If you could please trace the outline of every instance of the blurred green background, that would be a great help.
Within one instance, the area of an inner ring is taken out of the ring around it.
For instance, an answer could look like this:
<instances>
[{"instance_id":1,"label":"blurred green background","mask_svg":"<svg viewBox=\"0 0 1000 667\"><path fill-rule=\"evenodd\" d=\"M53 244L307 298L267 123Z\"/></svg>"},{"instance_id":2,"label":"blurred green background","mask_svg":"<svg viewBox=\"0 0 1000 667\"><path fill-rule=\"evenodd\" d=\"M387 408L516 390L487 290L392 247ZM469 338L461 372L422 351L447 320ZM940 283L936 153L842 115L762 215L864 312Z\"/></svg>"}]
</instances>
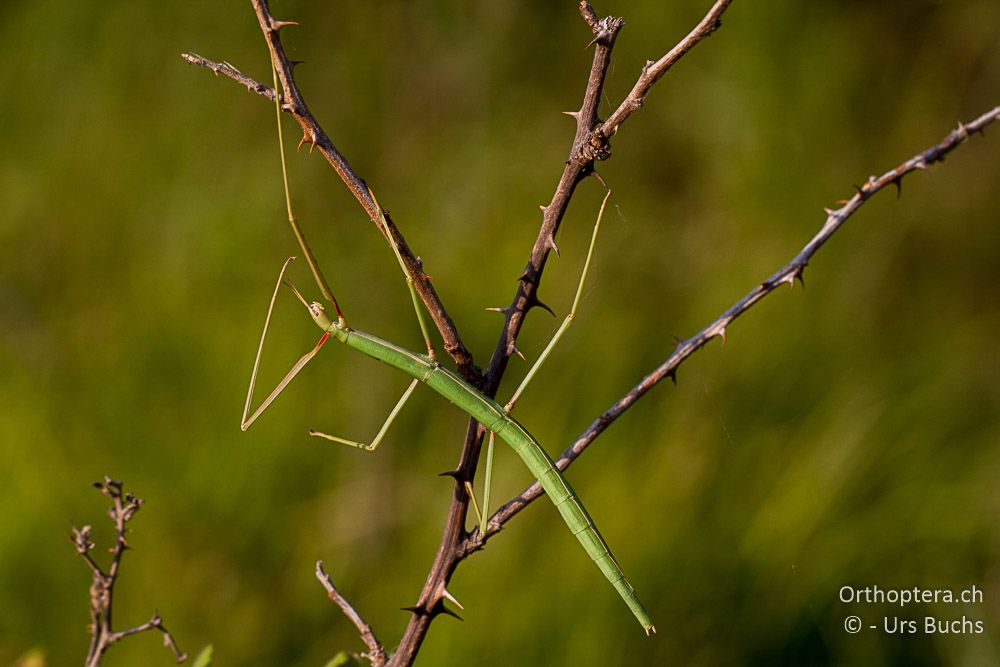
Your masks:
<instances>
[{"instance_id":1,"label":"blurred green background","mask_svg":"<svg viewBox=\"0 0 1000 667\"><path fill-rule=\"evenodd\" d=\"M183 63L178 54L191 50L269 81L266 49L248 3L6 1L0 9L0 35L5 46L0 234L0 664L38 650L50 665L79 664L86 650L88 572L65 537L71 524L93 523L103 546L110 537L103 498L87 484L109 473L148 501L135 521L115 608L119 627L141 622L157 609L188 652L214 642L219 665L320 665L338 650L364 647L312 576L318 558L388 646L398 640L436 550L452 483L435 475L456 463L466 419L426 389L418 392L379 451L371 455L307 438L310 426L360 438L372 435L407 380L369 360L336 348L322 354L248 434L236 428L267 299L282 259L297 251L284 219L272 106L229 81ZM545 502L538 502L460 569L450 589L465 604L464 623L443 617L432 627L419 664L996 664L1000 659L1000 353L999 128L961 148L944 163L869 202L806 271L807 290L781 290L732 327L725 347L713 343L615 424L569 474L657 623L660 634L648 640ZM518 416L553 453L561 451L602 411L670 353L674 335L689 336L795 253L823 222L822 211L866 178L935 143L956 124L1000 103L1000 5L994 1L784 1L734 4L719 31L674 68L614 139L614 157L599 168L615 191L580 318L518 408ZM590 62L589 35L573 3L392 1L365 3L274 2L275 15L303 24L283 34L311 109L402 227L480 365L492 352L501 319L482 308L508 304L573 136L573 126L559 111L578 108ZM392 255L323 159L302 150L289 164L298 213L352 323L416 349L420 338ZM605 114L628 92L644 60L662 55L708 9L709 1L666 3L614 0L595 7L625 17L602 107ZM568 309L601 191L588 181L573 201L540 294L561 315ZM855 607L837 600L841 585L981 588L986 601L971 606ZM883 616L983 619L986 633L973 636L846 635L841 624L849 612L878 623ZM285 294L266 353L261 383L273 383L317 337L312 323ZM172 665L157 636L144 634L111 649L106 665ZM504 447L498 450L495 499L508 498L530 481L521 463ZM519 346L530 359L538 354L558 321L537 310L530 316ZM528 365L516 361L500 394L507 397ZM292 280L311 288L302 265Z\"/></svg>"}]
</instances>

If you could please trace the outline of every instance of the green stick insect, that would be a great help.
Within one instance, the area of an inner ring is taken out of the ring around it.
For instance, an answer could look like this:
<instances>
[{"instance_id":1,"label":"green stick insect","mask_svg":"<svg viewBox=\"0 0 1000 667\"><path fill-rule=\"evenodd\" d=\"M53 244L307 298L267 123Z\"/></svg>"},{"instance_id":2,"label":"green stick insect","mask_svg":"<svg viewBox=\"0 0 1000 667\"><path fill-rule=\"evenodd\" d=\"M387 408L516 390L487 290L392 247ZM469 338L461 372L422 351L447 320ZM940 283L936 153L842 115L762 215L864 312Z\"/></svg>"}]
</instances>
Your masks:
<instances>
[{"instance_id":1,"label":"green stick insect","mask_svg":"<svg viewBox=\"0 0 1000 667\"><path fill-rule=\"evenodd\" d=\"M275 301L291 258L284 263L272 296L252 373L241 425L244 432L259 417L301 370L329 340L334 340L405 373L413 379L372 441L363 443L314 431L311 435L371 451L377 448L391 424L418 384L422 382L468 414L489 431L482 512L475 500L471 485L467 486L483 530L488 512L494 436L498 436L512 447L544 489L574 536L626 603L648 635L655 632L651 619L611 552L609 547L577 495L539 443L510 413L515 403L574 319L588 271L610 189L603 199L591 237L590 244L571 310L507 404L503 405L480 392L458 375L438 362L413 284L381 208L369 189L377 214L374 221L389 241L406 279L415 311L428 351L426 355L413 352L374 335L349 327L292 211L281 127L281 108L276 94L276 114L288 219L318 287L335 311L334 319L319 302L307 302L291 284L287 283L323 332L316 346L300 358L259 407L248 417L262 350ZM275 91L279 89L275 72Z\"/></svg>"}]
</instances>

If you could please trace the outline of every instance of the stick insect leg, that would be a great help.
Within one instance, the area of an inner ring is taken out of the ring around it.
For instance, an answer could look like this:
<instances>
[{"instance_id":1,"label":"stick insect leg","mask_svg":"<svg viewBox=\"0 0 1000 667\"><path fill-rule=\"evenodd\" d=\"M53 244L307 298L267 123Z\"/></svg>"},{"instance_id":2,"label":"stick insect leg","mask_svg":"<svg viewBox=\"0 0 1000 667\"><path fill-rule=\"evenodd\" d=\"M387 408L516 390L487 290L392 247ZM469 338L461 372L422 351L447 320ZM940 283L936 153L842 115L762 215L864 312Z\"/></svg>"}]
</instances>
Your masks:
<instances>
[{"instance_id":1,"label":"stick insect leg","mask_svg":"<svg viewBox=\"0 0 1000 667\"><path fill-rule=\"evenodd\" d=\"M555 345L563 335L575 318L577 308L581 299L584 286L589 269L606 204L613 191L601 180L607 190L601 204L593 230L591 240L574 299L570 311L547 345L542 352L506 405L505 410L509 413L524 390L548 357Z\"/></svg>"},{"instance_id":2,"label":"stick insect leg","mask_svg":"<svg viewBox=\"0 0 1000 667\"><path fill-rule=\"evenodd\" d=\"M470 498L478 523L480 532L485 534L486 526L486 521L490 515L489 508L491 485L493 453L495 438L495 433L490 430L487 447L486 460L486 466L484 478L484 493L482 507L478 501L472 483L468 481L465 482L465 489Z\"/></svg>"},{"instance_id":3,"label":"stick insect leg","mask_svg":"<svg viewBox=\"0 0 1000 667\"><path fill-rule=\"evenodd\" d=\"M406 402L410 397L419 382L420 379L414 378L392 410L371 443L363 443L313 430L308 431L310 435L355 447L368 451L373 451L378 447L390 426Z\"/></svg>"},{"instance_id":4,"label":"stick insect leg","mask_svg":"<svg viewBox=\"0 0 1000 667\"><path fill-rule=\"evenodd\" d=\"M415 314L418 321L429 358L434 359L436 355L425 318L415 289L413 279L406 267L398 248L395 238L386 220L385 215L374 194L369 187L368 191L377 212L376 224L387 238L393 250L395 256L404 275L413 305Z\"/></svg>"},{"instance_id":5,"label":"stick insect leg","mask_svg":"<svg viewBox=\"0 0 1000 667\"><path fill-rule=\"evenodd\" d=\"M584 286L589 269L606 204L612 192L604 181L600 179L607 190L601 204L593 230L587 254L572 306L570 311L539 357L526 375L522 382L504 408L507 413L512 410L517 400L551 352L555 345L563 335L575 318L577 308L581 299ZM484 517L488 517L495 433L490 432L486 455L486 461L484 479L484 492L482 512L479 516L480 522L480 530L485 531ZM473 499L473 503L478 513L479 508L475 501L470 483L467 490Z\"/></svg>"},{"instance_id":6,"label":"stick insect leg","mask_svg":"<svg viewBox=\"0 0 1000 667\"><path fill-rule=\"evenodd\" d=\"M489 437L487 448L487 455L484 476L483 514L484 518L489 516L489 508L494 449L495 433L491 431ZM481 520L481 533L487 528Z\"/></svg>"},{"instance_id":7,"label":"stick insect leg","mask_svg":"<svg viewBox=\"0 0 1000 667\"><path fill-rule=\"evenodd\" d=\"M288 266L295 257L291 257L285 261L280 272L271 298L253 367L241 422L241 430L246 431L277 397L298 373L322 347L329 338L329 334L324 334L313 349L301 357L270 394L253 413L248 417L258 372L261 356L276 298Z\"/></svg>"}]
</instances>

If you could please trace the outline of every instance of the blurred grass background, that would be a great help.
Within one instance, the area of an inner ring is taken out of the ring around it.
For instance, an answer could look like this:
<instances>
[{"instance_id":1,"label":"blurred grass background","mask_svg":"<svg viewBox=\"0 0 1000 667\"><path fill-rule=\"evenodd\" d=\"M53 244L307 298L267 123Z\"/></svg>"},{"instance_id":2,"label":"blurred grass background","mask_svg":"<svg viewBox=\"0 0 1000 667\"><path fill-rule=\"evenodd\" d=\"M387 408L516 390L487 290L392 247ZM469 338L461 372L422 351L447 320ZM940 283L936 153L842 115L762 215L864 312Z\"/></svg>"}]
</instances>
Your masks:
<instances>
[{"instance_id":1,"label":"blurred grass background","mask_svg":"<svg viewBox=\"0 0 1000 667\"><path fill-rule=\"evenodd\" d=\"M319 665L341 648L364 648L312 576L317 558L390 647L399 638L436 548L452 484L435 476L455 463L466 421L456 409L422 389L374 456L315 442L304 435L309 426L367 438L407 380L339 348L322 354L248 434L236 427L268 294L282 259L297 251L284 219L271 105L234 84L182 63L181 51L194 51L269 81L266 49L247 3L7 1L0 10L3 43L0 262L0 664L38 649L51 665L77 664L85 653L88 573L65 537L71 524L93 523L106 545L105 502L88 484L109 473L148 501L136 520L115 607L119 628L142 621L156 608L188 652L214 642L219 665ZM421 664L996 664L1000 657L1000 457L999 144L992 130L931 170L868 203L805 272L808 290L780 291L732 327L725 348L713 344L615 424L569 474L658 623L659 635L648 640L545 503L538 502L460 570L450 589L465 605L464 622L439 619L423 647ZM689 336L795 253L823 222L822 208L1000 101L1000 5L990 0L802 1L734 4L719 31L672 70L614 140L614 157L600 169L616 192L579 320L517 410L521 419L554 454L673 349L672 335ZM508 304L574 131L560 111L578 108L591 57L575 2L391 1L367 3L274 2L275 15L303 24L283 34L311 109L396 218L481 365L492 351L500 320L482 308ZM297 210L353 324L417 349L419 336L394 259L324 160L303 150L290 164ZM660 56L698 20L710 3L615 0L595 7L625 17L602 107L605 114L628 92L644 60ZM540 294L562 316L569 304L601 192L588 182L575 197ZM853 608L836 599L841 585L981 587L986 602L971 607ZM980 617L987 629L981 636L846 635L842 617L856 611L866 617ZM277 312L261 382L273 382L316 338L312 324L286 294ZM112 648L106 665L171 665L158 637L149 634ZM509 497L530 481L518 459L498 448L497 498ZM557 321L534 311L519 344L529 359L539 353ZM506 396L527 365L515 363L501 394ZM292 279L310 285L301 265Z\"/></svg>"}]
</instances>

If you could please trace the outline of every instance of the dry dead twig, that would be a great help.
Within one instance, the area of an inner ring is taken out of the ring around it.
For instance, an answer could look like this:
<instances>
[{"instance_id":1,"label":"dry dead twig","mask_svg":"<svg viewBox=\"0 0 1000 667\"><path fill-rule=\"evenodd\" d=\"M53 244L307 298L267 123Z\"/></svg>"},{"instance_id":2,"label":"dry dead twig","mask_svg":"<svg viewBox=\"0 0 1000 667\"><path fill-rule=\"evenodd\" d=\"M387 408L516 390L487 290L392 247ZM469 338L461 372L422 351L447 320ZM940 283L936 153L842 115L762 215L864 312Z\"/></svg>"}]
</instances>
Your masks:
<instances>
[{"instance_id":1,"label":"dry dead twig","mask_svg":"<svg viewBox=\"0 0 1000 667\"><path fill-rule=\"evenodd\" d=\"M90 622L89 629L92 636L85 663L86 667L97 667L108 648L128 636L152 630L162 633L164 643L173 653L178 663L183 662L188 657L180 649L157 612L145 623L120 631L114 631L112 625L112 613L114 588L117 582L124 553L130 548L126 540L127 525L145 501L129 492L124 492L122 482L106 477L100 482L96 482L92 485L113 501L107 513L115 526L115 545L110 548L111 561L106 571L95 561L91 554L96 545L91 539L93 526L87 524L81 528L73 527L69 537L76 547L77 554L86 562L92 573L92 583L90 589Z\"/></svg>"}]
</instances>

